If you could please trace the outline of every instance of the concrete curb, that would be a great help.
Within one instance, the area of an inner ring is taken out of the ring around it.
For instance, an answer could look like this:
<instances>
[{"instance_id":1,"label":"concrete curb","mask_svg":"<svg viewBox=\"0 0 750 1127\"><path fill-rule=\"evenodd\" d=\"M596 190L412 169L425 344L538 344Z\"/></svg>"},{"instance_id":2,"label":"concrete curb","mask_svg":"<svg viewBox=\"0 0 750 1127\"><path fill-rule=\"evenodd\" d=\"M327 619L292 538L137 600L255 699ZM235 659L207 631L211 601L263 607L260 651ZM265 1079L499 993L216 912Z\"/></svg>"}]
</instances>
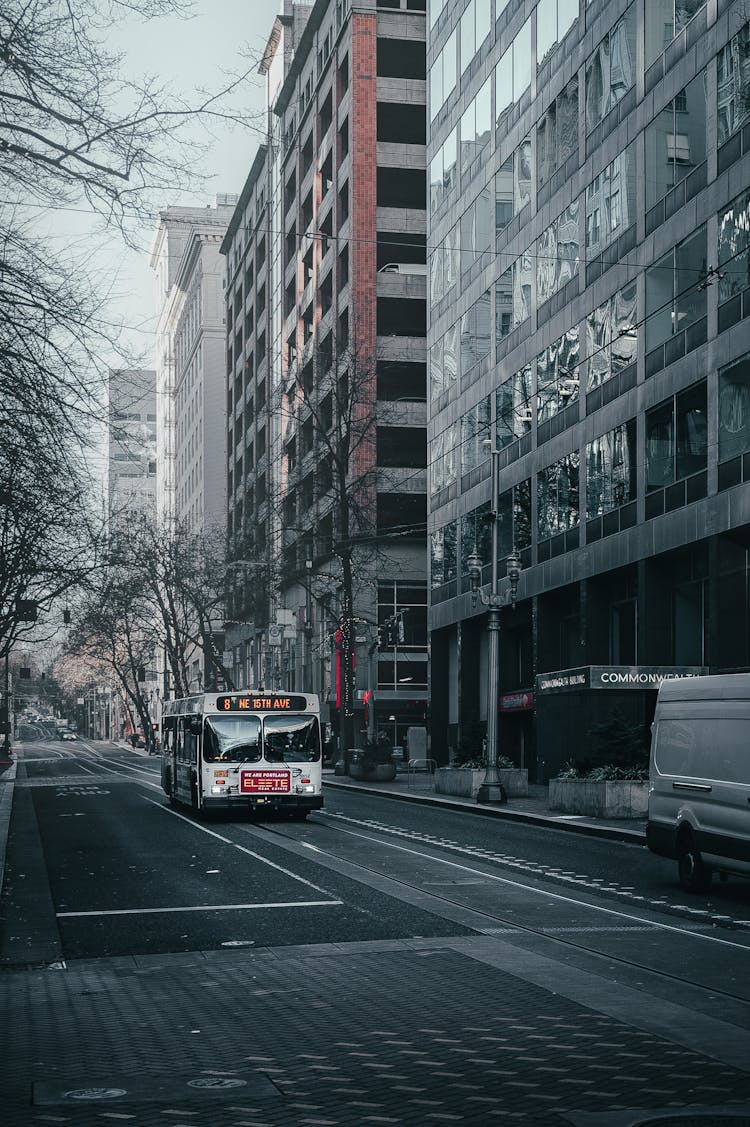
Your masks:
<instances>
[{"instance_id":1,"label":"concrete curb","mask_svg":"<svg viewBox=\"0 0 750 1127\"><path fill-rule=\"evenodd\" d=\"M6 851L13 800L14 787L17 769L17 764L15 760L10 767L0 778L0 895L2 891L4 880Z\"/></svg>"},{"instance_id":2,"label":"concrete curb","mask_svg":"<svg viewBox=\"0 0 750 1127\"><path fill-rule=\"evenodd\" d=\"M324 778L323 785L331 788L369 794L396 800L463 811L482 816L520 822L546 828L551 828L645 846L645 830L583 822L573 822L531 812L467 802L453 799L378 788L335 781Z\"/></svg>"}]
</instances>

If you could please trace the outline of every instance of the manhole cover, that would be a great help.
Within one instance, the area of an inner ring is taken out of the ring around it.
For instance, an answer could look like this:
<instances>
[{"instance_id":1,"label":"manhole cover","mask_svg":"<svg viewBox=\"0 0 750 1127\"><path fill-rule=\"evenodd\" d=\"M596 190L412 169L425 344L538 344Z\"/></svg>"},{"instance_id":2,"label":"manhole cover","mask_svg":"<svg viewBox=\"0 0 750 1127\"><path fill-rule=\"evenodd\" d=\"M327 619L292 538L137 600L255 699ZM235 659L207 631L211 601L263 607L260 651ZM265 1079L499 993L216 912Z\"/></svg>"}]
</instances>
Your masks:
<instances>
[{"instance_id":1,"label":"manhole cover","mask_svg":"<svg viewBox=\"0 0 750 1127\"><path fill-rule=\"evenodd\" d=\"M127 1094L126 1089L115 1088L94 1087L90 1088L85 1088L69 1090L64 1093L64 1098L79 1100L93 1100L114 1099L119 1098Z\"/></svg>"},{"instance_id":2,"label":"manhole cover","mask_svg":"<svg viewBox=\"0 0 750 1127\"><path fill-rule=\"evenodd\" d=\"M200 1078L188 1081L188 1086L193 1088L210 1089L228 1089L246 1086L247 1082L241 1079L225 1078L216 1077L214 1078Z\"/></svg>"}]
</instances>

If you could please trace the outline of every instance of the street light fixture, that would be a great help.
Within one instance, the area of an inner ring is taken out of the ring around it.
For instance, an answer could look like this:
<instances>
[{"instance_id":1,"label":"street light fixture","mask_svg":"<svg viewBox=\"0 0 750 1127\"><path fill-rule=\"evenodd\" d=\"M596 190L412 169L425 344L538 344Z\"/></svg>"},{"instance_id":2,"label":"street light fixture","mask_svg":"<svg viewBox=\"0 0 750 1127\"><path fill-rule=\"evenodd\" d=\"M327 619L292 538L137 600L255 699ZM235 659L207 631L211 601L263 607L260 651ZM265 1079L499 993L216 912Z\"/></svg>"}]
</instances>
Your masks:
<instances>
[{"instance_id":1,"label":"street light fixture","mask_svg":"<svg viewBox=\"0 0 750 1127\"><path fill-rule=\"evenodd\" d=\"M477 803L497 802L506 803L507 796L500 780L498 764L498 717L497 696L499 673L500 608L509 605L515 609L518 584L521 572L521 558L515 546L507 560L507 577L510 582L509 599L500 595L498 589L498 516L499 494L499 451L492 449L492 495L490 516L491 522L491 576L490 593L486 594L481 587L482 562L475 548L467 560L472 606L476 606L478 600L489 609L488 620L489 643L488 662L487 718L487 735L486 740L487 766L485 776L477 795Z\"/></svg>"}]
</instances>

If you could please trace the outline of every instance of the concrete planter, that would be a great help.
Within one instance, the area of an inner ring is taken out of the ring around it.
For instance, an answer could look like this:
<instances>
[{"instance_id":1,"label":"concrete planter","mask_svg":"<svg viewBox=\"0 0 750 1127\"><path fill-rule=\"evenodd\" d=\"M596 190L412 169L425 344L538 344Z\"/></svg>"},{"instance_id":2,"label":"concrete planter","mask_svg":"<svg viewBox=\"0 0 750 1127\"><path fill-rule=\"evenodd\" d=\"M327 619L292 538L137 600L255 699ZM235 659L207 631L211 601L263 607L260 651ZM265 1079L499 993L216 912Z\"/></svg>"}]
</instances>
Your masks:
<instances>
[{"instance_id":1,"label":"concrete planter","mask_svg":"<svg viewBox=\"0 0 750 1127\"><path fill-rule=\"evenodd\" d=\"M435 773L435 793L475 799L486 773L484 768L438 768ZM526 769L508 768L501 768L499 772L500 780L509 798L528 796L528 773Z\"/></svg>"},{"instance_id":2,"label":"concrete planter","mask_svg":"<svg viewBox=\"0 0 750 1127\"><path fill-rule=\"evenodd\" d=\"M648 805L648 782L622 780L614 781L598 781L582 779L566 779L554 778L549 782L549 808L566 813L613 818L641 818L646 816Z\"/></svg>"},{"instance_id":3,"label":"concrete planter","mask_svg":"<svg viewBox=\"0 0 750 1127\"><path fill-rule=\"evenodd\" d=\"M396 776L396 764L392 762L372 765L364 763L361 756L354 753L350 757L349 770L349 777L360 781L385 782L394 780Z\"/></svg>"}]
</instances>

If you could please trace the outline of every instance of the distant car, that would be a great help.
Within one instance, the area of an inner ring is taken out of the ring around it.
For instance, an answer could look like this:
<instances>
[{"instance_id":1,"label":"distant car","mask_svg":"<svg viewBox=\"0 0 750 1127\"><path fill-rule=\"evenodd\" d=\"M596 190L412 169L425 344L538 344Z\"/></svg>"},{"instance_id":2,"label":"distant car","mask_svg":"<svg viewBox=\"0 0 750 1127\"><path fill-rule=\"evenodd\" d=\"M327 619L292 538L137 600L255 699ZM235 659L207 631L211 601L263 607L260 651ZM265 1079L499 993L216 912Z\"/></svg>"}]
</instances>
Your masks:
<instances>
[{"instance_id":1,"label":"distant car","mask_svg":"<svg viewBox=\"0 0 750 1127\"><path fill-rule=\"evenodd\" d=\"M67 731L62 734L61 739L64 741L76 741L77 737L75 733Z\"/></svg>"}]
</instances>

